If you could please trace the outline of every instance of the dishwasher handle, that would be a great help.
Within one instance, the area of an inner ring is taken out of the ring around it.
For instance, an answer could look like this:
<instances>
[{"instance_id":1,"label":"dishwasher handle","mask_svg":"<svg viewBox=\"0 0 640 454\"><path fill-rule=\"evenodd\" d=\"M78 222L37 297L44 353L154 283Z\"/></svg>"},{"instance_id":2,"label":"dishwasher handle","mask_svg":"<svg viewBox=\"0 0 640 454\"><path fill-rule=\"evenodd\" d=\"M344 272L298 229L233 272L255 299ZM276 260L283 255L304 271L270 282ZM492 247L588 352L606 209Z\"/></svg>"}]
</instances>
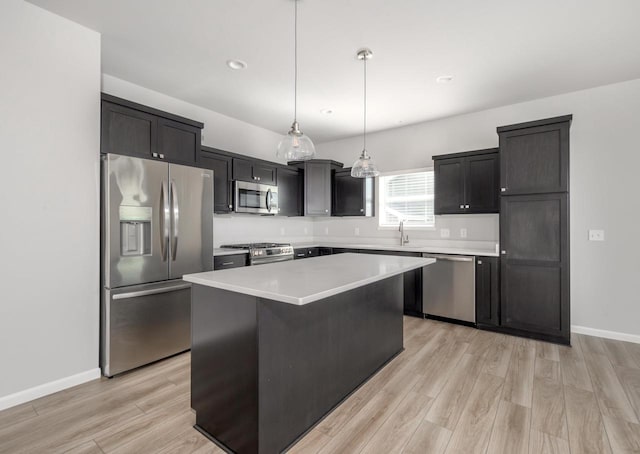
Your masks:
<instances>
[{"instance_id":1,"label":"dishwasher handle","mask_svg":"<svg viewBox=\"0 0 640 454\"><path fill-rule=\"evenodd\" d=\"M424 259L425 258L431 258L439 260L453 261L458 262L473 262L475 259L475 257L464 256L446 255L427 254L423 254Z\"/></svg>"}]
</instances>

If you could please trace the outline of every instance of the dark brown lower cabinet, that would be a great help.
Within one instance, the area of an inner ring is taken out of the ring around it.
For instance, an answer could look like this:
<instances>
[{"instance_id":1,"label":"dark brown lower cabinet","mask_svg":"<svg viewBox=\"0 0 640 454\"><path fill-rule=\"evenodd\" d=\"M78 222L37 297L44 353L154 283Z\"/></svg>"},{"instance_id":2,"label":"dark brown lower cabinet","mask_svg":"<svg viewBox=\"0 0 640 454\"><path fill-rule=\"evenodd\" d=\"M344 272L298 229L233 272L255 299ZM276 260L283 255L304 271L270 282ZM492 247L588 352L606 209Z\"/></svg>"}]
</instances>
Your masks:
<instances>
[{"instance_id":1,"label":"dark brown lower cabinet","mask_svg":"<svg viewBox=\"0 0 640 454\"><path fill-rule=\"evenodd\" d=\"M507 196L501 198L501 219L500 223L501 247L501 303L500 316L501 326L527 336L560 343L568 344L570 340L569 275L569 217L567 192L546 194Z\"/></svg>"},{"instance_id":2,"label":"dark brown lower cabinet","mask_svg":"<svg viewBox=\"0 0 640 454\"><path fill-rule=\"evenodd\" d=\"M404 314L413 316L424 317L423 309L422 272L422 268L404 273L403 278L404 300ZM385 255L392 255L412 257L422 257L422 253L416 252L377 250L362 249L358 251L359 253ZM336 249L333 249L335 254ZM348 252L354 252L349 250Z\"/></svg>"},{"instance_id":3,"label":"dark brown lower cabinet","mask_svg":"<svg viewBox=\"0 0 640 454\"><path fill-rule=\"evenodd\" d=\"M499 264L499 258L495 257L476 257L476 323L479 328L488 327L488 328L500 326L500 298L499 275L500 271Z\"/></svg>"}]
</instances>

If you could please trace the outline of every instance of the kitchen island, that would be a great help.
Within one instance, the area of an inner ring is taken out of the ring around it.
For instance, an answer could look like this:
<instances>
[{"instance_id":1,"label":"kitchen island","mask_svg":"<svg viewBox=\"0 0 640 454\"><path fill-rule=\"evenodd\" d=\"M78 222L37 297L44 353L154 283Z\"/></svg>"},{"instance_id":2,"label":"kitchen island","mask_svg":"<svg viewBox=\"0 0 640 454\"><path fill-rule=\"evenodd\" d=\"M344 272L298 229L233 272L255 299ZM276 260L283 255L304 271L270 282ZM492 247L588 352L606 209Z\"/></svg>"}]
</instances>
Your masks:
<instances>
[{"instance_id":1,"label":"kitchen island","mask_svg":"<svg viewBox=\"0 0 640 454\"><path fill-rule=\"evenodd\" d=\"M433 259L392 256L375 256L360 254L341 254L304 260L186 275L183 279L192 283L192 374L191 379L192 407L196 412L196 428L228 451L240 453L276 453L287 449L343 400L403 349L403 296L402 273L434 263Z\"/></svg>"}]
</instances>

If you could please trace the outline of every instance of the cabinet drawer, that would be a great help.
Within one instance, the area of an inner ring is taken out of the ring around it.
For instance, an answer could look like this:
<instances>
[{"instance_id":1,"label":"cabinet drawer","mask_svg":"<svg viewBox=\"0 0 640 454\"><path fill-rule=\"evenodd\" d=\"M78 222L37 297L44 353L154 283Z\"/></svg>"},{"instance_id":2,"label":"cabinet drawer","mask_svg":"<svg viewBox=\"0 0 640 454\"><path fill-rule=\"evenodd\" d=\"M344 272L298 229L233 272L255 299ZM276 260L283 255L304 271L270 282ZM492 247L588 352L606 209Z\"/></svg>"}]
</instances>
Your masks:
<instances>
[{"instance_id":1,"label":"cabinet drawer","mask_svg":"<svg viewBox=\"0 0 640 454\"><path fill-rule=\"evenodd\" d=\"M215 256L214 259L214 270L229 269L238 267L242 267L247 265L248 254L235 254L231 255Z\"/></svg>"}]
</instances>

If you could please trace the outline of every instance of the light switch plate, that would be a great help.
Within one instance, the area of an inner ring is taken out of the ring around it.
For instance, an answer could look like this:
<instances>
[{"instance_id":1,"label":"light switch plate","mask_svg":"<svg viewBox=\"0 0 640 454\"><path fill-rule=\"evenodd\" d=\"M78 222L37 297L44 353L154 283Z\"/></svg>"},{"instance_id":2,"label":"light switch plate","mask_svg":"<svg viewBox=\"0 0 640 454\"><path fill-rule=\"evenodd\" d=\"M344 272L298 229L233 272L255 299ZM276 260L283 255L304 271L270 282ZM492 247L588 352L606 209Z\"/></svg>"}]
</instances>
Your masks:
<instances>
[{"instance_id":1,"label":"light switch plate","mask_svg":"<svg viewBox=\"0 0 640 454\"><path fill-rule=\"evenodd\" d=\"M467 236L467 229L465 228L461 228L460 231L460 237L462 238L466 238Z\"/></svg>"},{"instance_id":2,"label":"light switch plate","mask_svg":"<svg viewBox=\"0 0 640 454\"><path fill-rule=\"evenodd\" d=\"M444 228L440 229L440 234L442 238L449 238L450 236L450 230L447 228Z\"/></svg>"},{"instance_id":3,"label":"light switch plate","mask_svg":"<svg viewBox=\"0 0 640 454\"><path fill-rule=\"evenodd\" d=\"M605 234L604 230L589 230L589 241L605 241Z\"/></svg>"}]
</instances>

